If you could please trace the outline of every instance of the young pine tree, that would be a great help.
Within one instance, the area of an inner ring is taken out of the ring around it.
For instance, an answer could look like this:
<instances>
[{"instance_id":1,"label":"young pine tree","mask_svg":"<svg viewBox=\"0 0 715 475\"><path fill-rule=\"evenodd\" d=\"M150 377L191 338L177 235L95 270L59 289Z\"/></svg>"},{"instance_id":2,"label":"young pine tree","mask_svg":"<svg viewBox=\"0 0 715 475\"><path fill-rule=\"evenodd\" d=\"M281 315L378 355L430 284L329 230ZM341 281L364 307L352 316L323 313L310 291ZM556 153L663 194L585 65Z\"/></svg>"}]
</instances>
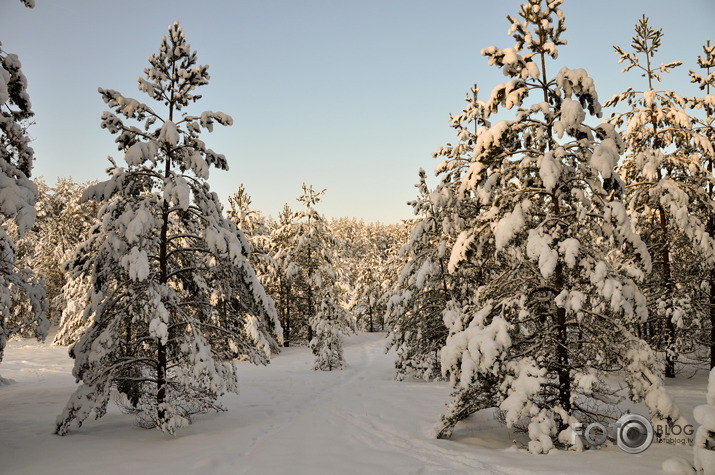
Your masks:
<instances>
[{"instance_id":1,"label":"young pine tree","mask_svg":"<svg viewBox=\"0 0 715 475\"><path fill-rule=\"evenodd\" d=\"M290 263L287 267L287 276L292 282L292 288L298 304L296 316L301 320L293 319L293 334L304 334L308 342L313 341L315 316L319 313L324 298L329 295L332 301L336 304L336 290L337 274L333 266L334 260L334 249L336 242L325 217L318 212L316 208L325 190L315 191L313 187L302 184L303 193L296 199L303 205L303 209L294 213L292 220L292 234L288 252Z\"/></svg>"},{"instance_id":2,"label":"young pine tree","mask_svg":"<svg viewBox=\"0 0 715 475\"><path fill-rule=\"evenodd\" d=\"M477 214L476 203L470 191L463 186L479 126L489 124L484 118L483 103L477 101L478 88L475 84L466 97L467 105L461 114L449 117L458 139L457 144L439 148L433 156L444 158L435 171L440 181L432 192L427 188L425 172L420 171L419 198L411 203L418 218L413 228L408 242L400 251L408 258L398 278L397 291L390 301L390 316L392 324L390 338L398 353L396 364L398 380L410 375L426 379L439 378L441 374L440 352L446 341L448 330L446 323L452 320L457 312L464 311L470 304L472 289L478 288L484 280L490 266L484 262L476 267L465 262L456 269L450 263L450 250L456 245L465 245L464 241L457 243L459 232L468 227Z\"/></svg>"},{"instance_id":3,"label":"young pine tree","mask_svg":"<svg viewBox=\"0 0 715 475\"><path fill-rule=\"evenodd\" d=\"M271 273L267 275L270 291L276 300L277 312L282 325L284 346L288 347L295 334L297 335L300 328L300 321L297 298L297 293L294 287L294 279L297 269L293 261L293 248L295 236L295 214L286 203L279 215L278 220L272 223L270 228L269 253L273 259L275 264Z\"/></svg>"},{"instance_id":4,"label":"young pine tree","mask_svg":"<svg viewBox=\"0 0 715 475\"><path fill-rule=\"evenodd\" d=\"M207 66L197 65L197 57L186 41L182 30L176 22L162 40L159 52L150 56L145 78L139 78L139 89L160 104L155 108L112 90L99 89L106 104L118 114L104 112L101 126L117 136L116 141L124 154L125 168L112 162L109 179L88 188L83 197L100 202L99 223L91 229L89 238L78 249L70 266L74 277L89 275L92 283L83 317L93 323L69 350L75 361L73 373L80 385L57 420L56 432L64 436L73 422L80 425L94 412L96 417L104 416L111 394L116 391L124 408L136 414L141 423L172 434L188 422L192 414L220 408L217 399L226 391L237 392L236 357L262 364L268 363L270 345L269 326L281 335L272 300L266 295L247 259L248 251L246 240L230 221L223 217L218 196L210 191L207 181L210 167L227 170L226 158L207 148L199 136L202 128L211 131L215 123L230 125L233 119L220 112L204 112L197 116L186 114L185 108L200 98L194 91L209 81ZM125 120L138 121L140 126L125 124Z\"/></svg>"},{"instance_id":5,"label":"young pine tree","mask_svg":"<svg viewBox=\"0 0 715 475\"><path fill-rule=\"evenodd\" d=\"M455 309L448 320L450 334L441 353L442 369L455 386L454 399L436 429L438 437L448 437L456 423L476 410L497 406L507 425L528 427L531 453L547 453L556 445L571 446L571 424L609 416L617 399L607 377L621 370L632 400L643 399L657 418L675 422L680 416L657 375L658 361L648 346L627 328L647 315L645 301L636 283L651 264L645 245L633 231L624 206L618 197L622 185L613 171L622 150L621 138L608 123L594 128L585 122L587 115L600 117L601 109L592 79L581 69L562 68L550 74L559 46L564 45L565 20L558 0L530 0L522 5L518 18L508 16L515 43L512 48L487 47L481 52L511 80L494 88L489 99L480 106L487 118L503 109L514 110L509 117L478 128L464 185L473 197L477 213L459 237L450 262L456 271L463 265L491 266L490 277L476 290L467 308ZM582 446L579 439L573 440L577 449Z\"/></svg>"},{"instance_id":6,"label":"young pine tree","mask_svg":"<svg viewBox=\"0 0 715 475\"><path fill-rule=\"evenodd\" d=\"M665 353L665 376L675 377L675 363L678 355L696 350L693 335L701 333L701 327L706 324L704 310L698 305L703 271L715 265L715 242L708 230L708 220L715 210L707 189L712 186L713 175L708 172L702 151L712 151L712 144L702 140L693 129L693 122L686 110L688 100L673 91L656 89L662 74L680 65L680 61L657 65L652 62L663 39L663 32L650 27L647 17L643 16L636 25L632 45L633 53L614 46L620 62L627 63L623 71L638 70L647 82L642 90L629 89L613 97L604 105L613 106L624 100L629 107L625 112L612 115L610 122L617 126L625 126L623 137L627 151L619 171L626 183L625 201L630 215L654 259L654 269L647 277L642 288L649 304L649 320L640 330L653 347Z\"/></svg>"},{"instance_id":7,"label":"young pine tree","mask_svg":"<svg viewBox=\"0 0 715 475\"><path fill-rule=\"evenodd\" d=\"M326 290L321 301L319 310L312 318L310 323L314 335L309 345L315 357L313 370L329 371L343 369L345 365L342 344L347 319L343 308L337 304L335 298L330 290Z\"/></svg>"},{"instance_id":8,"label":"young pine tree","mask_svg":"<svg viewBox=\"0 0 715 475\"><path fill-rule=\"evenodd\" d=\"M275 263L269 254L270 240L269 230L265 220L260 211L252 208L252 201L244 186L240 185L237 191L227 199L230 207L226 215L245 236L248 242L250 249L250 254L249 261L258 274L262 278L267 278L267 275L272 273Z\"/></svg>"},{"instance_id":9,"label":"young pine tree","mask_svg":"<svg viewBox=\"0 0 715 475\"><path fill-rule=\"evenodd\" d=\"M27 81L21 70L21 64L17 56L4 51L0 43L0 193L2 197L0 204L0 363L8 337L31 327L39 340L44 340L50 325L45 315L46 307L43 282L29 269L19 266L16 257L16 248L11 234L22 235L32 227L36 217L35 205L37 187L30 179L34 157L26 129L33 114L27 89ZM23 305L24 301L29 308L29 312L13 312L13 308ZM30 0L22 0L26 6L32 8L35 4Z\"/></svg>"},{"instance_id":10,"label":"young pine tree","mask_svg":"<svg viewBox=\"0 0 715 475\"><path fill-rule=\"evenodd\" d=\"M441 377L440 352L445 343L448 331L444 323L443 314L452 295L452 275L447 272L449 237L443 230L443 223L446 218L444 209L431 201L435 194L427 188L425 170L419 170L418 198L410 203L418 217L407 242L400 250L406 261L400 272L387 307L389 327L387 347L396 349L397 357L395 361L396 379L401 380L407 377L413 377L429 380Z\"/></svg>"},{"instance_id":11,"label":"young pine tree","mask_svg":"<svg viewBox=\"0 0 715 475\"><path fill-rule=\"evenodd\" d=\"M342 334L348 328L346 311L340 306L338 299L337 273L333 266L336 241L325 217L320 214L315 207L321 200L321 196L326 190L316 191L310 186L302 185L303 193L297 199L305 208L295 213L294 218L295 231L293 245L291 252L293 265L289 273L300 301L299 311L307 323L307 340L315 356L314 370L343 369Z\"/></svg>"}]
</instances>

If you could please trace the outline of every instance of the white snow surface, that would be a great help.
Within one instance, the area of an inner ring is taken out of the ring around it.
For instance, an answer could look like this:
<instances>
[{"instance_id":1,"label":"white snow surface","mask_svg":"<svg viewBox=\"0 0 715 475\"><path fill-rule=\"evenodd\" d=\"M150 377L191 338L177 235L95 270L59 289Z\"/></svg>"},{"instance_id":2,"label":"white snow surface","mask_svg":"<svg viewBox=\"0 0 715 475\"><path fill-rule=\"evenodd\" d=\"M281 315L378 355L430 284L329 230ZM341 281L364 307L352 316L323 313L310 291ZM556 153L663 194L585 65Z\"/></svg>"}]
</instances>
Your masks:
<instances>
[{"instance_id":1,"label":"white snow surface","mask_svg":"<svg viewBox=\"0 0 715 475\"><path fill-rule=\"evenodd\" d=\"M99 420L90 420L64 437L53 435L54 422L75 387L66 347L42 344L32 340L9 341L0 374L14 382L0 385L0 473L5 475L102 473L106 475L132 473L151 474L431 474L593 474L626 473L630 475L663 473L660 465L671 456L692 461L692 447L654 443L644 454L628 455L613 445L580 453L552 450L547 456L526 453L527 434L516 434L494 420L491 413L481 412L458 424L450 441L431 438L431 430L450 399L448 382L394 381L394 352L384 354L384 333L354 335L345 340L346 369L342 371L312 371L313 355L307 347L287 348L264 368L241 362L238 370L241 394L224 396L222 402L229 412L198 416L175 437L136 426L132 416L122 414L111 403L108 414ZM705 399L708 373L700 372L693 379L681 375L668 387L690 421L693 407Z\"/></svg>"}]
</instances>

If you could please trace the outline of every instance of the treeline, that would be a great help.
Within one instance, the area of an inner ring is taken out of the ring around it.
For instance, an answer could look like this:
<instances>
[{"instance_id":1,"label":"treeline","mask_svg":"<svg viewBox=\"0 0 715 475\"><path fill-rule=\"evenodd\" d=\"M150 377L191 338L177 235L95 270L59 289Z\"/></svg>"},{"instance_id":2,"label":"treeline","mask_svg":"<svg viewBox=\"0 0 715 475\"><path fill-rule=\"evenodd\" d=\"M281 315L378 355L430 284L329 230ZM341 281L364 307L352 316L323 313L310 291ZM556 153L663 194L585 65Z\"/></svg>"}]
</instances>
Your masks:
<instances>
[{"instance_id":1,"label":"treeline","mask_svg":"<svg viewBox=\"0 0 715 475\"><path fill-rule=\"evenodd\" d=\"M236 192L228 197L227 216L246 238L248 260L262 285L273 298L282 328L283 346L307 345L313 338L310 320L323 300L328 298L340 309L342 326L345 331L385 331L387 327L387 305L405 259L398 252L406 240L413 222L408 221L398 224L369 223L355 218L326 219L318 210L325 190L317 191L305 184L293 208L287 203L277 217L266 216L252 205L250 196L243 185L239 185ZM91 322L83 318L83 301L90 281L85 277L73 278L67 266L79 245L87 240L90 230L98 224L98 205L96 201L81 199L85 190L96 183L77 183L71 178L58 178L54 185L48 185L43 178L37 178L37 217L33 226L20 237L13 228L12 234L16 241L18 266L32 269L44 281L48 320L54 330L53 344L68 345L76 342ZM18 322L28 320L31 310L25 301L19 300L13 308L14 319ZM33 335L33 328L27 327L19 332L19 336L28 337Z\"/></svg>"}]
</instances>

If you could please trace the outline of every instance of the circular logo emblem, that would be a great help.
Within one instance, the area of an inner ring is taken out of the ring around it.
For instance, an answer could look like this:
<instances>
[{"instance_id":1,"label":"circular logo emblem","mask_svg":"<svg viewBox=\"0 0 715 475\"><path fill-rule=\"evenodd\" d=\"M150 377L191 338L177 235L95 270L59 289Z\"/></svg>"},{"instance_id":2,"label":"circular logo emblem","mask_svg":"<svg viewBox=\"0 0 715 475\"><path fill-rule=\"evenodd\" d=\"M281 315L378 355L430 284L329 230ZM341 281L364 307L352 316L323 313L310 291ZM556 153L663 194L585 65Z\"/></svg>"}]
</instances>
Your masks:
<instances>
[{"instance_id":1,"label":"circular logo emblem","mask_svg":"<svg viewBox=\"0 0 715 475\"><path fill-rule=\"evenodd\" d=\"M642 453L650 446L653 440L653 429L649 420L643 416L638 414L624 414L617 422L617 444L620 449L627 453L634 454Z\"/></svg>"}]
</instances>

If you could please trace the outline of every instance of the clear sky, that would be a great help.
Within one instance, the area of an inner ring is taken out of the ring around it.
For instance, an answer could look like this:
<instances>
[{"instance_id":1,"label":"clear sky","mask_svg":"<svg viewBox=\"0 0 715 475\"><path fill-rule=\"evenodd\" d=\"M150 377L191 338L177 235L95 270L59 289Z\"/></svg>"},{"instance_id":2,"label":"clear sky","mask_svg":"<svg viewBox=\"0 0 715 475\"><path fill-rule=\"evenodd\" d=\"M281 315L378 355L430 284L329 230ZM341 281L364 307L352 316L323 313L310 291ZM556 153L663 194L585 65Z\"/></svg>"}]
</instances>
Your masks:
<instances>
[{"instance_id":1,"label":"clear sky","mask_svg":"<svg viewBox=\"0 0 715 475\"><path fill-rule=\"evenodd\" d=\"M36 155L34 176L43 176L52 184L57 176L70 176L79 182L104 178L108 154L121 159L110 133L99 128L99 118L106 108L97 91L98 87L115 89L130 97L146 100L135 85L169 25L178 19L201 64L208 64L211 80L190 112L221 111L234 117L234 125L203 136L207 146L228 156L230 171L212 171L210 185L224 200L243 182L253 199L253 206L275 217L285 202L295 208L302 182L327 189L320 210L329 217L352 216L371 221L395 222L412 214L406 202L416 196L414 186L420 166L431 173L436 164L431 152L454 139L447 118L463 108L466 91L477 82L485 95L505 78L478 53L487 46L511 47L506 14L517 14L520 0L203 0L36 0L36 9L25 9L19 0L0 0L0 38L3 50L18 54L28 81L36 121L30 130ZM555 67L584 68L594 77L601 102L631 85L643 86L637 72L622 74L611 45L629 46L636 21L646 12L653 26L666 33L658 62L681 60L686 64L672 72L665 85L684 94L695 94L687 75L707 38L715 41L715 0L567 0L563 6L568 30Z\"/></svg>"}]
</instances>

